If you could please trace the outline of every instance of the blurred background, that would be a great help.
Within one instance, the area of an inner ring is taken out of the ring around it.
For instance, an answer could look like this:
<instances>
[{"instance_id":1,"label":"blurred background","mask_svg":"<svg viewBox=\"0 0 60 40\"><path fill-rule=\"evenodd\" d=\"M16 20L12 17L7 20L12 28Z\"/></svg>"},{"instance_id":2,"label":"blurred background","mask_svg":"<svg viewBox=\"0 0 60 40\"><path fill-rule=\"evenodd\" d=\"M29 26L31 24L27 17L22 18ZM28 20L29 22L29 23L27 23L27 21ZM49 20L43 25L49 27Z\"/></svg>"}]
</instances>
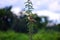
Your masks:
<instances>
[{"instance_id":1,"label":"blurred background","mask_svg":"<svg viewBox=\"0 0 60 40\"><path fill-rule=\"evenodd\" d=\"M28 1L26 0L0 0L0 40L29 40L29 31L28 24L31 26L29 23L28 16L26 15L26 11L27 9L25 7L26 4L24 3ZM32 34L33 38L32 36L33 40L60 40L60 0L30 0L33 6L31 6L35 9L32 10L32 15L33 19L37 22L35 22L31 25L33 25L33 33Z\"/></svg>"}]
</instances>

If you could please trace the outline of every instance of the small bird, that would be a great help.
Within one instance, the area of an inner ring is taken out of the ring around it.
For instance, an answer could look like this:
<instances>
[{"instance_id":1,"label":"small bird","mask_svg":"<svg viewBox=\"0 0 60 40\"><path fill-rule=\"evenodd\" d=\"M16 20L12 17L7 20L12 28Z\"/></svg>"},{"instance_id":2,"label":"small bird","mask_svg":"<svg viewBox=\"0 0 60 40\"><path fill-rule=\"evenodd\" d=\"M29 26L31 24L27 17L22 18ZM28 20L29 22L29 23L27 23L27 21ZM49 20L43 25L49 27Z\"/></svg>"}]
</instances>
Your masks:
<instances>
[{"instance_id":1,"label":"small bird","mask_svg":"<svg viewBox=\"0 0 60 40\"><path fill-rule=\"evenodd\" d=\"M36 20L32 18L34 17L30 16L29 15L28 20L31 22L36 22Z\"/></svg>"}]
</instances>

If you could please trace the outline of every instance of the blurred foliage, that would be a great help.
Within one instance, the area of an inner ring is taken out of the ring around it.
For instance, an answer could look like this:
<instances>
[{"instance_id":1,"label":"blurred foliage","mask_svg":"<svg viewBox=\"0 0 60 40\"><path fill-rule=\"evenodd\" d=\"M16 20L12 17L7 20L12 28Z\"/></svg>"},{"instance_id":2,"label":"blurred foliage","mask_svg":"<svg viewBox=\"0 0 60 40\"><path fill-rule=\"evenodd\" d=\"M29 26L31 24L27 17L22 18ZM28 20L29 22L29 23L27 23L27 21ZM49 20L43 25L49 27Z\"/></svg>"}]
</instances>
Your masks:
<instances>
[{"instance_id":1,"label":"blurred foliage","mask_svg":"<svg viewBox=\"0 0 60 40\"><path fill-rule=\"evenodd\" d=\"M1 32L0 30L0 40L28 40L28 36L22 33L17 33L13 31Z\"/></svg>"},{"instance_id":2,"label":"blurred foliage","mask_svg":"<svg viewBox=\"0 0 60 40\"><path fill-rule=\"evenodd\" d=\"M30 20L28 20L26 15L23 14L23 11L22 12L23 15L20 15L19 17L11 12L11 10L12 6L8 6L10 7L1 8L0 11L0 30L6 31L10 29L15 30L13 31L26 33L28 32L28 25L27 25L29 21ZM49 21L48 22L48 17L44 16L40 16L40 17L36 14L32 14L33 18L37 21L36 22L35 21L33 25L35 26L33 27L34 33L38 31L40 29L45 28L47 24ZM59 25L56 25L53 27L50 28L58 31L60 31L60 24L57 24ZM44 22L43 23L42 18L44 18ZM49 28L48 27L48 29L49 29ZM57 28L57 29L56 30L56 28Z\"/></svg>"},{"instance_id":3,"label":"blurred foliage","mask_svg":"<svg viewBox=\"0 0 60 40\"><path fill-rule=\"evenodd\" d=\"M44 30L41 30L36 34L33 36L33 39L36 40L60 40L60 32L52 31L52 30L47 32L43 29Z\"/></svg>"},{"instance_id":4,"label":"blurred foliage","mask_svg":"<svg viewBox=\"0 0 60 40\"><path fill-rule=\"evenodd\" d=\"M2 8L0 10L0 30L5 30L5 31L10 28L12 24L13 16L12 12L10 11L12 7L12 6L8 7Z\"/></svg>"},{"instance_id":5,"label":"blurred foliage","mask_svg":"<svg viewBox=\"0 0 60 40\"><path fill-rule=\"evenodd\" d=\"M60 32L53 31L49 31L47 32L43 29L41 30L39 30L38 33L34 34L33 35L33 40L60 40ZM29 40L29 35L27 34L21 33L17 33L13 31L10 31L10 30L6 32L2 31L4 32L0 31L0 40Z\"/></svg>"},{"instance_id":6,"label":"blurred foliage","mask_svg":"<svg viewBox=\"0 0 60 40\"><path fill-rule=\"evenodd\" d=\"M29 35L28 35L28 24L30 26L32 25L33 26L33 33L35 33L35 34L33 34L33 40L60 40L60 24L54 25L54 27L50 27L46 29L49 29L49 30L47 30L45 29L48 22L48 17L45 16L40 16L40 17L37 14L32 14L33 18L37 21L32 24L27 23L29 22L29 20L27 20L27 16L26 15L20 16L19 17L11 12L11 8L12 8L12 6L9 7L2 8L0 9L0 40L29 40ZM45 22L42 22L42 18L44 18ZM12 31L8 31L8 30L12 30ZM17 33L17 32L20 32L20 33ZM3 31L1 31L2 29ZM42 29L42 30L41 30ZM45 29L45 30L44 29ZM14 30L14 31L13 31Z\"/></svg>"}]
</instances>

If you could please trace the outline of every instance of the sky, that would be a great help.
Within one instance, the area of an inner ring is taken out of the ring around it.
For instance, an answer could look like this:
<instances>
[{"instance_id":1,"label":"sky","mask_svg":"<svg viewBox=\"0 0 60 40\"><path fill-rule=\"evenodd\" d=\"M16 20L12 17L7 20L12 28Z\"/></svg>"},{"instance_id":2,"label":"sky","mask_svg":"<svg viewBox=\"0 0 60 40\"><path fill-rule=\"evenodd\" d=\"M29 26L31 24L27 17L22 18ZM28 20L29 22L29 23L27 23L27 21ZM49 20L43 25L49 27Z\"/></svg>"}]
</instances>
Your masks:
<instances>
[{"instance_id":1,"label":"sky","mask_svg":"<svg viewBox=\"0 0 60 40\"><path fill-rule=\"evenodd\" d=\"M38 16L48 16L49 18L49 20L54 20L56 22L57 20L57 23L60 23L60 0L31 0L33 4L34 9L33 12L33 13L37 13ZM12 11L13 12L17 15L19 15L19 11L21 11L24 7L24 2L28 1L26 0L0 0L0 8L1 8L12 5L13 6Z\"/></svg>"}]
</instances>

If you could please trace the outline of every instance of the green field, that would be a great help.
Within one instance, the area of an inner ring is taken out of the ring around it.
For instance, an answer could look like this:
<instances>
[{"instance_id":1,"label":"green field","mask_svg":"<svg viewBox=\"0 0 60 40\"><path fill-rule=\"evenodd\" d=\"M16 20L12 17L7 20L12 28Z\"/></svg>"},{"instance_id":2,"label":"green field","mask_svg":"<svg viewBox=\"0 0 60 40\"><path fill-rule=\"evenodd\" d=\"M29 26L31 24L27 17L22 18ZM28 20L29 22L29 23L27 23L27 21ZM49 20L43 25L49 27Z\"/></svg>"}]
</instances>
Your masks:
<instances>
[{"instance_id":1,"label":"green field","mask_svg":"<svg viewBox=\"0 0 60 40\"><path fill-rule=\"evenodd\" d=\"M38 33L34 34L33 35L33 40L60 40L60 32L53 31L49 31L42 30L38 31ZM17 33L13 31L9 31L5 32L0 31L0 40L29 40L29 35L26 33Z\"/></svg>"}]
</instances>

